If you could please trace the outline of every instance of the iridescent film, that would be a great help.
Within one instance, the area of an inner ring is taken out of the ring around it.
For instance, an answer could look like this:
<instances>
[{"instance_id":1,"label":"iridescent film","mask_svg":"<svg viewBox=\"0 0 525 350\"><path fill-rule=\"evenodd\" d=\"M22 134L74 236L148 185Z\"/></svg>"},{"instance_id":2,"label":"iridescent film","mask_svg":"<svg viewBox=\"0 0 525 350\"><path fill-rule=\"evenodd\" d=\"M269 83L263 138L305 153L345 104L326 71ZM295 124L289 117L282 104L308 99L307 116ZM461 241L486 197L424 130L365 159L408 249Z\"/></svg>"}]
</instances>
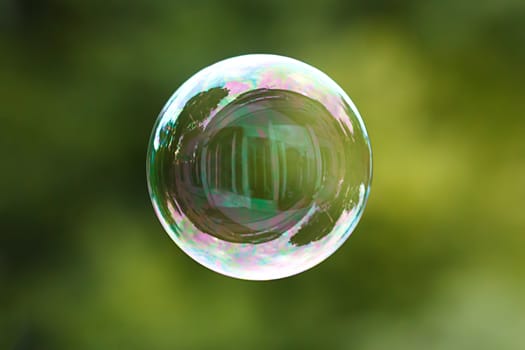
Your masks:
<instances>
[{"instance_id":1,"label":"iridescent film","mask_svg":"<svg viewBox=\"0 0 525 350\"><path fill-rule=\"evenodd\" d=\"M371 176L371 150L365 126L354 104L339 86L321 71L294 59L273 55L245 55L224 60L202 70L185 82L171 97L161 112L154 126L148 150L147 170L149 191L156 213L164 228L180 248L199 263L219 273L236 278L255 280L268 280L291 276L313 267L334 253L349 236L360 219L368 196Z\"/></svg>"}]
</instances>

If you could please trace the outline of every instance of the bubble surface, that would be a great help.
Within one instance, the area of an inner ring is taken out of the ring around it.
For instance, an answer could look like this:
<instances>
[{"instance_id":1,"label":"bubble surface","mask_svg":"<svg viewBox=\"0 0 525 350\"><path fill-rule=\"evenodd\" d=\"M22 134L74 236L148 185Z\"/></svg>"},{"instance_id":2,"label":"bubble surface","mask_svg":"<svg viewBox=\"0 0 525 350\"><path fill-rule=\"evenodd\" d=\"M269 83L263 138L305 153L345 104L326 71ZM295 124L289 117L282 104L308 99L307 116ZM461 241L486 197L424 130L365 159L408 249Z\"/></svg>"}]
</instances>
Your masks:
<instances>
[{"instance_id":1,"label":"bubble surface","mask_svg":"<svg viewBox=\"0 0 525 350\"><path fill-rule=\"evenodd\" d=\"M321 71L295 59L273 55L246 55L223 60L200 71L184 83L171 97L161 112L154 126L149 145L147 165L148 185L154 209L165 230L181 249L196 261L214 271L231 277L253 280L270 280L294 275L317 265L337 250L353 231L361 216L369 193L371 174L371 149L365 126L354 104L341 88Z\"/></svg>"}]
</instances>

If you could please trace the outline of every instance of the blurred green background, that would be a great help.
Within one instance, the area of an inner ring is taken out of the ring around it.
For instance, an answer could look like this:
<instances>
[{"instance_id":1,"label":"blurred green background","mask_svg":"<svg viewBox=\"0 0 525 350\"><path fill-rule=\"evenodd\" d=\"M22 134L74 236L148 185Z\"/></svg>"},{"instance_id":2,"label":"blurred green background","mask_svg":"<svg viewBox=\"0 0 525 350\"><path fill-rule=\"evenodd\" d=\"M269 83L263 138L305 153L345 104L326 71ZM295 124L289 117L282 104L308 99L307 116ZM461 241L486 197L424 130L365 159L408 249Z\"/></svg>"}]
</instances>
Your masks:
<instances>
[{"instance_id":1,"label":"blurred green background","mask_svg":"<svg viewBox=\"0 0 525 350\"><path fill-rule=\"evenodd\" d=\"M525 349L525 29L525 2L521 0L292 1L272 0L257 3L248 1L0 0L0 145L2 164L0 180L0 349L406 349ZM366 121L374 153L374 178L370 200L360 225L343 247L320 266L292 278L261 283L235 280L211 272L191 261L165 234L155 216L148 197L145 176L145 157L149 134L156 116L173 91L196 71L221 59L245 53L275 53L297 58L324 70L350 94Z\"/></svg>"}]
</instances>

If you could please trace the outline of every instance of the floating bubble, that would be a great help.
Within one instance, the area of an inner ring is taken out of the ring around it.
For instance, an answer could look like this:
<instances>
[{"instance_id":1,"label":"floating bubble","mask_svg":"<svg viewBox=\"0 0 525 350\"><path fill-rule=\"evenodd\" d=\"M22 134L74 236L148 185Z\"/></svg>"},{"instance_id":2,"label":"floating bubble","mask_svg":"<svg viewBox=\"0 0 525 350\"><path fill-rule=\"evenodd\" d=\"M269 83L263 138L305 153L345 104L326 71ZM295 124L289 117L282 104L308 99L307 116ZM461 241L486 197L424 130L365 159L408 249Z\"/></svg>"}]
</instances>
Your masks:
<instances>
[{"instance_id":1,"label":"floating bubble","mask_svg":"<svg viewBox=\"0 0 525 350\"><path fill-rule=\"evenodd\" d=\"M245 55L221 61L200 71L183 84L171 97L157 119L150 140L147 164L148 186L155 211L164 228L180 248L196 261L212 270L231 277L254 280L267 280L287 277L304 271L323 261L338 249L353 231L361 216L368 196L371 177L371 150L365 126L354 104L339 86L321 71L294 59L273 55Z\"/></svg>"}]
</instances>

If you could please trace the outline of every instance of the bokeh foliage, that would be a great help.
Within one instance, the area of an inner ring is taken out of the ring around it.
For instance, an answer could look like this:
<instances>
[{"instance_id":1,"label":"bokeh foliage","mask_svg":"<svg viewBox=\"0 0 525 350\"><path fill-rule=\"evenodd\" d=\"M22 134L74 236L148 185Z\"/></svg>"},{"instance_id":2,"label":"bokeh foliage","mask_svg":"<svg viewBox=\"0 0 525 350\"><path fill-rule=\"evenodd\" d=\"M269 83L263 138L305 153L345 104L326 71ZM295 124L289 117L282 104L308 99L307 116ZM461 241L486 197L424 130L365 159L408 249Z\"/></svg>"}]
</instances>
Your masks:
<instances>
[{"instance_id":1,"label":"bokeh foliage","mask_svg":"<svg viewBox=\"0 0 525 350\"><path fill-rule=\"evenodd\" d=\"M525 2L518 0L341 1L247 1L1 0L0 5L0 140L2 160L0 183L0 349L228 349L519 349L525 347L525 121L524 117L525 85ZM296 277L264 283L233 280L208 271L184 255L161 229L150 204L145 183L145 154L150 131L157 114L173 91L197 70L218 60L239 54L263 52L293 56L324 70L350 94L366 121L374 153L374 178L370 202L360 225L342 249L320 266Z\"/></svg>"}]
</instances>

